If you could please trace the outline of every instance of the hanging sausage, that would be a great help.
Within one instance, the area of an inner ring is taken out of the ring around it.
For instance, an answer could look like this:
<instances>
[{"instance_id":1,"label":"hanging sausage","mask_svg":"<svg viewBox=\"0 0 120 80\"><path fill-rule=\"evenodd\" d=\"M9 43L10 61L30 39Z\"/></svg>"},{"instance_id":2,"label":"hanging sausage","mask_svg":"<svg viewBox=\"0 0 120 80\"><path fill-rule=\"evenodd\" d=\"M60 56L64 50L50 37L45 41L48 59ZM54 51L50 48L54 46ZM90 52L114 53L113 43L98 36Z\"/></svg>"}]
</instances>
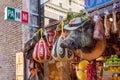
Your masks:
<instances>
[{"instance_id":1,"label":"hanging sausage","mask_svg":"<svg viewBox=\"0 0 120 80\"><path fill-rule=\"evenodd\" d=\"M107 39L110 38L110 31L111 23L108 19L108 13L109 15L108 11L106 11L104 17L104 24L105 32L105 36Z\"/></svg>"},{"instance_id":2,"label":"hanging sausage","mask_svg":"<svg viewBox=\"0 0 120 80\"><path fill-rule=\"evenodd\" d=\"M118 21L117 20L118 32L118 45L119 47L120 39L120 13L117 13L117 17Z\"/></svg>"},{"instance_id":3,"label":"hanging sausage","mask_svg":"<svg viewBox=\"0 0 120 80\"><path fill-rule=\"evenodd\" d=\"M113 24L111 28L111 32L113 33L117 33L118 30L117 21L116 13L118 12L114 11L112 12L113 18Z\"/></svg>"},{"instance_id":4,"label":"hanging sausage","mask_svg":"<svg viewBox=\"0 0 120 80\"><path fill-rule=\"evenodd\" d=\"M120 19L118 22L118 38L120 41Z\"/></svg>"}]
</instances>

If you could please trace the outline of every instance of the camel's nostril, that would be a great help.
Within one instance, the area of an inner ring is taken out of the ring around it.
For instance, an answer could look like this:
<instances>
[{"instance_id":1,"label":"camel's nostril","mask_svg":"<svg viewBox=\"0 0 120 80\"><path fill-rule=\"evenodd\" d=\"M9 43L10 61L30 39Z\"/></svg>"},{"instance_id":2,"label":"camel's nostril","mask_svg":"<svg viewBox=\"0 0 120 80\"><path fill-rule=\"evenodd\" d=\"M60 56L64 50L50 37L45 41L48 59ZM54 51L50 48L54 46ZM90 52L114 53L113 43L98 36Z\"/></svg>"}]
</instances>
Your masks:
<instances>
[{"instance_id":1,"label":"camel's nostril","mask_svg":"<svg viewBox=\"0 0 120 80\"><path fill-rule=\"evenodd\" d=\"M70 41L70 45L72 45L72 46L76 44L72 41Z\"/></svg>"}]
</instances>

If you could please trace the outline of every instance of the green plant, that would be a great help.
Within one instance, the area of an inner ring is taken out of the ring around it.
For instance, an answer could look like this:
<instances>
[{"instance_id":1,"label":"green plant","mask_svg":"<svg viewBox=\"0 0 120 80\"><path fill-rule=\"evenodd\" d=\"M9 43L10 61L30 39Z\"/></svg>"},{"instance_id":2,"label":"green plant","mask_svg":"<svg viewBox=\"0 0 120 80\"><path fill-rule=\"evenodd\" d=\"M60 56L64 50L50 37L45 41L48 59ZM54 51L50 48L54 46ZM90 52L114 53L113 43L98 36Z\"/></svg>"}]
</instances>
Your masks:
<instances>
[{"instance_id":1,"label":"green plant","mask_svg":"<svg viewBox=\"0 0 120 80\"><path fill-rule=\"evenodd\" d=\"M68 12L67 15L66 19L68 23L71 19L78 17L80 17L82 21L85 21L89 19L89 15L85 13L88 12L84 9L83 9L78 12Z\"/></svg>"}]
</instances>

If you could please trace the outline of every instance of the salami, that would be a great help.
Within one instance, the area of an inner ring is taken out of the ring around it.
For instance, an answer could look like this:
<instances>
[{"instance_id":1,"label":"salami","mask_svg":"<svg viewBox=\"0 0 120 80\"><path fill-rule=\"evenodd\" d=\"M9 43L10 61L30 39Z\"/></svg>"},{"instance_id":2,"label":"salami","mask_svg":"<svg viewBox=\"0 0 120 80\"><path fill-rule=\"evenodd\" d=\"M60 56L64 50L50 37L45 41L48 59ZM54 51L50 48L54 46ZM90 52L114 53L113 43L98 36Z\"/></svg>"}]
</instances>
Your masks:
<instances>
[{"instance_id":1,"label":"salami","mask_svg":"<svg viewBox=\"0 0 120 80\"><path fill-rule=\"evenodd\" d=\"M118 39L120 39L120 19L118 22Z\"/></svg>"},{"instance_id":2,"label":"salami","mask_svg":"<svg viewBox=\"0 0 120 80\"><path fill-rule=\"evenodd\" d=\"M116 11L113 11L112 15L113 13L113 24L111 28L112 33L117 33L118 29L117 22L116 17L117 19L116 15Z\"/></svg>"},{"instance_id":3,"label":"salami","mask_svg":"<svg viewBox=\"0 0 120 80\"><path fill-rule=\"evenodd\" d=\"M105 36L107 39L110 38L110 29L111 25L109 21L107 19L108 15L105 15L104 18L104 24L105 32Z\"/></svg>"}]
</instances>

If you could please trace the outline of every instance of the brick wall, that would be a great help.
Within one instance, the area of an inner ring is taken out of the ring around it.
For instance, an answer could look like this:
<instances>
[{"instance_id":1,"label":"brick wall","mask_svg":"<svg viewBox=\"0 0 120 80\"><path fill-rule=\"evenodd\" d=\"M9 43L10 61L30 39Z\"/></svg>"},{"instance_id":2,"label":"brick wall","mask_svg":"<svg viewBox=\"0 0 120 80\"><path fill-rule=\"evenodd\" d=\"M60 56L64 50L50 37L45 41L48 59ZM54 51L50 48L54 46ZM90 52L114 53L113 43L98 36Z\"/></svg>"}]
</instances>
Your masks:
<instances>
[{"instance_id":1,"label":"brick wall","mask_svg":"<svg viewBox=\"0 0 120 80\"><path fill-rule=\"evenodd\" d=\"M7 21L4 20L4 10L6 6L10 6L14 7L18 9L21 9L22 7L22 0L1 0L0 3L0 80L15 80L15 75L16 69L15 65L16 57L16 53L21 51L22 45L22 31L21 27L22 28L20 23L15 22Z\"/></svg>"}]
</instances>

